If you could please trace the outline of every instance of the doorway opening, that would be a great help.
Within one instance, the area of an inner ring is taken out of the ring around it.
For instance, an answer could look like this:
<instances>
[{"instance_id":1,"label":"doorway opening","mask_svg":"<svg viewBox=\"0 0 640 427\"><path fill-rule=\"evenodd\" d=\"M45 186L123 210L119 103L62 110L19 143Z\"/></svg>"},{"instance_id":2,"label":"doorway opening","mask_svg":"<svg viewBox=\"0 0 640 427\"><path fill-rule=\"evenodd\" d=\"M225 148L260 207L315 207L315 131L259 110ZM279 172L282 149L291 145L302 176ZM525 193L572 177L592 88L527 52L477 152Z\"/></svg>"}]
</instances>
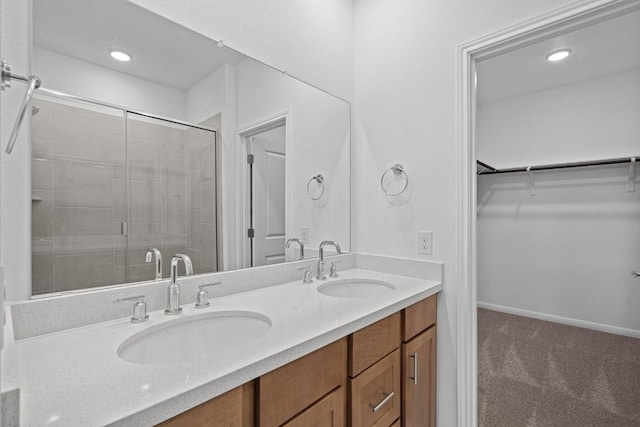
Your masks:
<instances>
[{"instance_id":1,"label":"doorway opening","mask_svg":"<svg viewBox=\"0 0 640 427\"><path fill-rule=\"evenodd\" d=\"M479 340L484 338L476 335L478 325L477 312L479 285L478 262L485 262L479 257L482 246L478 236L478 202L486 202L488 196L479 201L477 175L480 170L477 161L482 160L495 169L511 169L524 166L525 171L521 179L511 186L511 192L525 191L528 198L531 192L541 194L545 186L542 173L532 176L528 172L540 165L569 163L568 159L531 159L524 164L506 163L496 166L478 155L480 120L476 87L483 84L483 79L477 73L479 62L514 52L545 40L637 11L640 6L637 1L596 1L582 3L561 9L514 27L461 46L459 50L460 104L458 120L459 124L460 158L460 236L461 254L459 260L458 327L459 425L478 425L479 404L478 399L478 350L481 345ZM637 153L626 153L620 156L616 153L601 153L596 156L594 152L586 158L577 158L575 163L585 160L598 160L628 156L630 161ZM623 410L622 416L635 416L623 411L624 404L617 401L618 409ZM553 154L562 154L561 144ZM538 379L528 376L532 385ZM519 368L526 366L526 362L520 362ZM518 136L518 132L512 132L513 139ZM533 418L538 424L544 420ZM577 155L587 154L582 149ZM627 269L624 281L630 275ZM548 214L544 209L538 213ZM503 182L502 189L509 185ZM592 309L597 312L597 304ZM535 264L535 259L528 262ZM574 303L580 299L576 296Z\"/></svg>"},{"instance_id":2,"label":"doorway opening","mask_svg":"<svg viewBox=\"0 0 640 427\"><path fill-rule=\"evenodd\" d=\"M281 263L286 261L285 249L287 194L287 121L285 115L264 121L241 133L243 146L246 151L246 171L245 176L247 180L244 197L246 218L245 217L246 230L244 250L247 266L253 267Z\"/></svg>"}]
</instances>

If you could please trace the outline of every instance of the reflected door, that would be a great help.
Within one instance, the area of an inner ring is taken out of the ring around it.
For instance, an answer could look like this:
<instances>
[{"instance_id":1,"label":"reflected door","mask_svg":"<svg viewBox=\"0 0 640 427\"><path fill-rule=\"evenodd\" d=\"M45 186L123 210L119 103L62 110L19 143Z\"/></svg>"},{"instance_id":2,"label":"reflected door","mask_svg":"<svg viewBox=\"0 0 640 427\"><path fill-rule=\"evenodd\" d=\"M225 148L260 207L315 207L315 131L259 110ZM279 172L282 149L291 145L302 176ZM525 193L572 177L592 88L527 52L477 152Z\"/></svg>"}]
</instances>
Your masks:
<instances>
[{"instance_id":1,"label":"reflected door","mask_svg":"<svg viewBox=\"0 0 640 427\"><path fill-rule=\"evenodd\" d=\"M252 266L268 265L285 262L285 182L286 166L285 143L285 126L281 125L253 136L249 140L249 153L253 155L253 159L251 179L251 224L253 231L253 238L251 238L252 256Z\"/></svg>"}]
</instances>

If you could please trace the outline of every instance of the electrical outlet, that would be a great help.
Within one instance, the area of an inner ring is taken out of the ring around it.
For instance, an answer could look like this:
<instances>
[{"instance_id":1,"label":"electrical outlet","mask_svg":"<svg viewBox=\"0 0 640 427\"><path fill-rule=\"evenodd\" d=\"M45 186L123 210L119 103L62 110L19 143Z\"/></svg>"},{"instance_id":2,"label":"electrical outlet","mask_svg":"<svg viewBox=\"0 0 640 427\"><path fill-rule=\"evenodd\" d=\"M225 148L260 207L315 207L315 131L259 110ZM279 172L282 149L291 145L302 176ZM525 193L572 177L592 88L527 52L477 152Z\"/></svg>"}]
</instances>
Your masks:
<instances>
[{"instance_id":1,"label":"electrical outlet","mask_svg":"<svg viewBox=\"0 0 640 427\"><path fill-rule=\"evenodd\" d=\"M303 225L300 230L300 238L303 244L308 244L309 242L309 227L304 227Z\"/></svg>"},{"instance_id":2,"label":"electrical outlet","mask_svg":"<svg viewBox=\"0 0 640 427\"><path fill-rule=\"evenodd\" d=\"M421 231L417 233L418 239L418 254L432 255L433 251L433 237L431 231Z\"/></svg>"}]
</instances>

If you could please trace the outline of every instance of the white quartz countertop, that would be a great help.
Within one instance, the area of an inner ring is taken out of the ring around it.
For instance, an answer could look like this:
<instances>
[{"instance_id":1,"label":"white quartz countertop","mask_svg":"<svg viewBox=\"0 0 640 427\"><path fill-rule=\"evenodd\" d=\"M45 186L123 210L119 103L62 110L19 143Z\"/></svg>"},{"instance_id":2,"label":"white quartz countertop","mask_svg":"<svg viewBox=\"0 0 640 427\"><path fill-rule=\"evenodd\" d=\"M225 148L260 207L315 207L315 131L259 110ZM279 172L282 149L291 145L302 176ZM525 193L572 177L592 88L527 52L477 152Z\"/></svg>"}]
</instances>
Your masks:
<instances>
[{"instance_id":1,"label":"white quartz countertop","mask_svg":"<svg viewBox=\"0 0 640 427\"><path fill-rule=\"evenodd\" d=\"M152 425L175 415L294 360L440 291L443 285L439 282L352 268L340 273L340 277L328 281L352 278L378 279L392 283L396 289L383 298L338 298L323 295L316 291L318 286L327 282L315 280L311 285L297 281L212 299L210 308L196 310L192 304L183 305L183 314L176 316L165 316L161 311L149 312L150 321L134 324L125 318L16 341L8 340L3 355L3 363L8 352L8 368L3 370L3 379L20 387L20 420L22 426L53 426ZM183 317L225 310L253 311L271 318L272 326L265 335L230 352L222 348L218 353L197 361L164 365L143 365L127 362L119 358L116 351L125 339L147 328Z\"/></svg>"}]
</instances>

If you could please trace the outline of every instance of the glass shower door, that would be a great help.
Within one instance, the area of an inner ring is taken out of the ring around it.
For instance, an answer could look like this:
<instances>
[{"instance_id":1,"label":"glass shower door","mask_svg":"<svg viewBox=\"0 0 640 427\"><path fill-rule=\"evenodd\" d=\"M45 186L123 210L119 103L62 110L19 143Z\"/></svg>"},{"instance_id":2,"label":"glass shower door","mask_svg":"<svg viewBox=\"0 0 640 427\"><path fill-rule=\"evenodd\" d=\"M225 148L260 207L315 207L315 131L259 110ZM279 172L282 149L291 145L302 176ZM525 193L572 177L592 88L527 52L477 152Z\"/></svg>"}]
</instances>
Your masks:
<instances>
[{"instance_id":1,"label":"glass shower door","mask_svg":"<svg viewBox=\"0 0 640 427\"><path fill-rule=\"evenodd\" d=\"M127 221L125 124L123 111L75 101L63 100L38 94L32 104L32 295L124 283L126 279L125 254L127 244L122 225Z\"/></svg>"},{"instance_id":2,"label":"glass shower door","mask_svg":"<svg viewBox=\"0 0 640 427\"><path fill-rule=\"evenodd\" d=\"M218 208L217 199L216 132L205 129L141 115L70 98L39 94L32 102L32 295L36 295L150 280L155 280L155 263L146 261L149 248L157 248L163 256L163 278L169 277L170 258L177 253L185 253L193 259L194 273L218 271Z\"/></svg>"},{"instance_id":3,"label":"glass shower door","mask_svg":"<svg viewBox=\"0 0 640 427\"><path fill-rule=\"evenodd\" d=\"M177 253L187 254L192 260L195 274L206 272L217 271L217 229L215 132L196 128L161 119L153 118L133 113L127 113L128 183L129 187L128 268L128 281L133 282L154 279L154 263L146 263L146 251L154 247L161 252L163 260L163 277L169 277L171 257ZM179 274L184 276L184 266L180 263Z\"/></svg>"}]
</instances>

